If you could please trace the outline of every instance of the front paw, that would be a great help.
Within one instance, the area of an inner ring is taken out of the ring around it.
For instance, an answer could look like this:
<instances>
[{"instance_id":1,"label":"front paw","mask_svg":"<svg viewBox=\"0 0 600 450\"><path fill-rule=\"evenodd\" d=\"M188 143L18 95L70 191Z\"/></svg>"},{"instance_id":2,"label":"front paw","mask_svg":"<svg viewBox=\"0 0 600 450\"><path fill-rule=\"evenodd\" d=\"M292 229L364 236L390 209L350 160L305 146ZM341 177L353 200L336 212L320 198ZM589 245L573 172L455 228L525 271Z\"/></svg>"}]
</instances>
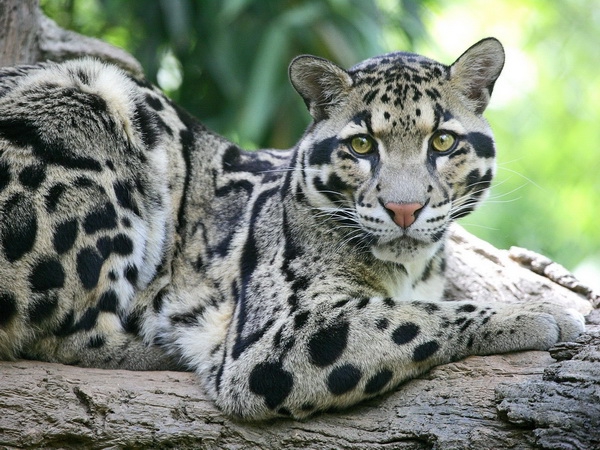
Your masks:
<instances>
[{"instance_id":1,"label":"front paw","mask_svg":"<svg viewBox=\"0 0 600 450\"><path fill-rule=\"evenodd\" d=\"M558 335L555 341L550 344L550 346L554 345L557 342L563 342L572 341L585 331L585 318L581 313L574 309L551 303L541 303L530 307L532 312L540 314L546 314L550 316L558 329Z\"/></svg>"},{"instance_id":2,"label":"front paw","mask_svg":"<svg viewBox=\"0 0 600 450\"><path fill-rule=\"evenodd\" d=\"M549 303L530 304L520 304L506 305L494 311L489 320L481 329L481 339L478 343L481 354L499 353L524 350L547 350L558 342L573 340L585 330L584 316L577 311L557 304Z\"/></svg>"}]
</instances>

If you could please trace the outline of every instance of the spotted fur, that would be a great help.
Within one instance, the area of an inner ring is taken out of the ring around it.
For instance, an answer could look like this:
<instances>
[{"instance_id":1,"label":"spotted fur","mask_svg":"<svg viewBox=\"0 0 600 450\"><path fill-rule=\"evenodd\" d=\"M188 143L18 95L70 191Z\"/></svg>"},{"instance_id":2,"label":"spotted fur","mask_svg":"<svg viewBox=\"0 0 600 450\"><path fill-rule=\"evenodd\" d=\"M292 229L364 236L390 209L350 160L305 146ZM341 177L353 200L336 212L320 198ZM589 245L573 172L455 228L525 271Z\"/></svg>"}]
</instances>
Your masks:
<instances>
[{"instance_id":1,"label":"spotted fur","mask_svg":"<svg viewBox=\"0 0 600 450\"><path fill-rule=\"evenodd\" d=\"M304 55L291 62L290 81L304 100L314 120L294 149L247 152L204 128L153 87L111 66L89 59L4 69L0 73L0 358L26 358L108 368L150 369L183 367L197 372L206 390L226 413L249 420L280 416L304 417L317 411L346 406L387 391L431 367L469 355L546 348L561 339L571 339L583 329L581 317L551 304L510 306L441 301L444 285L445 239L451 221L473 210L485 195L493 176L495 149L491 131L482 116L504 61L502 46L488 38L471 47L450 67L410 53L390 53L361 63L347 71L323 59ZM436 137L454 144L440 152Z\"/></svg>"}]
</instances>

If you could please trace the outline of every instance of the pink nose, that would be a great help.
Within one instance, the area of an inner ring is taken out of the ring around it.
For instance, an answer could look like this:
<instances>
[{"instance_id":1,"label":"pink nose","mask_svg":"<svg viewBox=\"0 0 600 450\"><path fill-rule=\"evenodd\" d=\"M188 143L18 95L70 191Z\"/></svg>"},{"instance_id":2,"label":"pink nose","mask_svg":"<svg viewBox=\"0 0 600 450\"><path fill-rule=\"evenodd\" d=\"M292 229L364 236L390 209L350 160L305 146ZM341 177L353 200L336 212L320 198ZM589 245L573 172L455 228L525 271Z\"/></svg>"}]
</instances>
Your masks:
<instances>
[{"instance_id":1,"label":"pink nose","mask_svg":"<svg viewBox=\"0 0 600 450\"><path fill-rule=\"evenodd\" d=\"M415 214L424 206L419 203L399 203L389 202L384 205L390 214L394 222L399 226L403 228L407 228L414 223L416 219Z\"/></svg>"}]
</instances>

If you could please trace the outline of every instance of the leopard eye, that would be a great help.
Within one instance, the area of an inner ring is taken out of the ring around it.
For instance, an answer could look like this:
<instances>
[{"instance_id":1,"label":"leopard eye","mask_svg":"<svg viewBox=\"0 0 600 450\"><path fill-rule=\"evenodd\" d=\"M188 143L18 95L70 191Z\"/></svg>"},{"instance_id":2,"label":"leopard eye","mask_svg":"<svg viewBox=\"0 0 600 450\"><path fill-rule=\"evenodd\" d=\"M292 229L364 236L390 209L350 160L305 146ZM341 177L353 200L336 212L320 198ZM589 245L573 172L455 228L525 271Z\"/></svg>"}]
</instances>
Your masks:
<instances>
[{"instance_id":1,"label":"leopard eye","mask_svg":"<svg viewBox=\"0 0 600 450\"><path fill-rule=\"evenodd\" d=\"M367 154L373 151L375 147L373 141L369 137L365 136L357 136L351 139L350 145L353 151L358 154L361 155Z\"/></svg>"},{"instance_id":2,"label":"leopard eye","mask_svg":"<svg viewBox=\"0 0 600 450\"><path fill-rule=\"evenodd\" d=\"M454 148L456 144L457 140L455 136L451 133L446 131L438 131L435 132L431 141L431 148L437 152L446 152Z\"/></svg>"}]
</instances>

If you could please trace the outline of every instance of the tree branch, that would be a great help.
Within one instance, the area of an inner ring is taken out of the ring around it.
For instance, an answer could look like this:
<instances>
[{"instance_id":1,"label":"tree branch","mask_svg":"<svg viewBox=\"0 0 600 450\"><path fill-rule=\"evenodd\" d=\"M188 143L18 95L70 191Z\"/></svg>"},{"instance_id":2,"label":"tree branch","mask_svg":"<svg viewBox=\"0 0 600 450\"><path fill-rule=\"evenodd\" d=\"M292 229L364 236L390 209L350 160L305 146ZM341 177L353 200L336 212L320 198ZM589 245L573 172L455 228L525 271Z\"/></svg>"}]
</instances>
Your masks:
<instances>
[{"instance_id":1,"label":"tree branch","mask_svg":"<svg viewBox=\"0 0 600 450\"><path fill-rule=\"evenodd\" d=\"M39 21L39 37L38 41L40 56L40 60L62 61L79 57L83 55L97 58L114 64L119 66L132 74L140 77L144 76L141 64L129 54L123 50L99 40L83 36L73 32L62 29L52 20L40 14Z\"/></svg>"},{"instance_id":2,"label":"tree branch","mask_svg":"<svg viewBox=\"0 0 600 450\"><path fill-rule=\"evenodd\" d=\"M9 66L21 64L29 64L40 61L62 61L84 56L94 57L112 63L137 76L143 76L143 70L139 62L125 51L97 39L91 38L60 28L55 22L43 15L38 5L38 0L0 0L0 60L0 66Z\"/></svg>"}]
</instances>

